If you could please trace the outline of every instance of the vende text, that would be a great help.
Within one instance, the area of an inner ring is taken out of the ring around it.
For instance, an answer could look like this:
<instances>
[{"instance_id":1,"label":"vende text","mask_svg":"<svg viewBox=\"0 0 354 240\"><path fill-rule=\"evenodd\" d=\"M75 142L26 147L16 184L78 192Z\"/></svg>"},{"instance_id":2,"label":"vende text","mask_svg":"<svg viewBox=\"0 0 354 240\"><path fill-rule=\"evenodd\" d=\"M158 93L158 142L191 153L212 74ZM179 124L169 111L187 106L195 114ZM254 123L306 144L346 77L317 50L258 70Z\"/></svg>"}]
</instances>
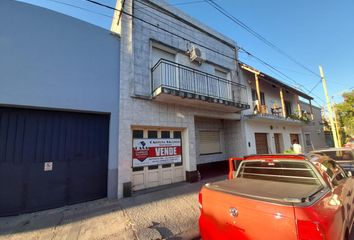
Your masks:
<instances>
[{"instance_id":1,"label":"vende text","mask_svg":"<svg viewBox=\"0 0 354 240\"><path fill-rule=\"evenodd\" d=\"M157 156L170 156L177 155L177 152L176 147L165 147L161 148L155 148L156 157Z\"/></svg>"}]
</instances>

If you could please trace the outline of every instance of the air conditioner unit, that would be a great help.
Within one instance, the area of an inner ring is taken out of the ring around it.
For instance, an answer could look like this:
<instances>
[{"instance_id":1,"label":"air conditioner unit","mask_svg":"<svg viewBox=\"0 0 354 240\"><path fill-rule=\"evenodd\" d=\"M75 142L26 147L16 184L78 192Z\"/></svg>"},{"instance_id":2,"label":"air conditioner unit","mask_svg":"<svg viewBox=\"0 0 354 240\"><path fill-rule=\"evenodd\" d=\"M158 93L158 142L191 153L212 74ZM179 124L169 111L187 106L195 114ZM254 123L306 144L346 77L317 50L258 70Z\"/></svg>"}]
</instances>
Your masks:
<instances>
[{"instance_id":1,"label":"air conditioner unit","mask_svg":"<svg viewBox=\"0 0 354 240\"><path fill-rule=\"evenodd\" d=\"M199 63L197 64L203 64L201 63L205 60L204 58L204 54L201 49L194 46L192 46L192 48L189 52L190 57L190 61L195 62Z\"/></svg>"}]
</instances>

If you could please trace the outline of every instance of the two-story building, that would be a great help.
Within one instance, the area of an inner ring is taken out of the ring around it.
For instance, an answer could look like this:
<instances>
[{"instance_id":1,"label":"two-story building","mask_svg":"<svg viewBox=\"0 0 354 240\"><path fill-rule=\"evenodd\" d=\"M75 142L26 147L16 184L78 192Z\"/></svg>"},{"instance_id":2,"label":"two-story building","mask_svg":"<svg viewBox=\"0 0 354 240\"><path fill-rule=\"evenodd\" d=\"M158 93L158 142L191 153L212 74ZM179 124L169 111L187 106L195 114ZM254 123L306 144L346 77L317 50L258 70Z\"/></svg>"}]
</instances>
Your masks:
<instances>
[{"instance_id":1,"label":"two-story building","mask_svg":"<svg viewBox=\"0 0 354 240\"><path fill-rule=\"evenodd\" d=\"M130 191L134 191L151 187L183 181L194 181L198 179L197 168L203 164L225 160L230 156L239 155L243 148L241 133L241 111L249 108L246 87L238 75L237 48L234 41L213 30L177 9L155 0L117 1L117 9L124 9L124 15L117 11L111 29L121 36L121 62L119 143L118 196L129 195Z\"/></svg>"},{"instance_id":2,"label":"two-story building","mask_svg":"<svg viewBox=\"0 0 354 240\"><path fill-rule=\"evenodd\" d=\"M248 92L248 101L252 107L242 113L242 127L244 139L244 147L243 155L256 154L269 154L282 153L291 148L294 140L301 144L303 151L306 151L303 136L303 129L307 122L312 122L313 118L313 108L311 103L312 97L250 66L240 62L241 76L247 86ZM298 97L309 100L306 110L302 108Z\"/></svg>"},{"instance_id":3,"label":"two-story building","mask_svg":"<svg viewBox=\"0 0 354 240\"><path fill-rule=\"evenodd\" d=\"M323 120L323 114L322 109L316 106L312 106L308 103L301 101L300 102L300 106L302 110L302 111L307 113L311 111L312 108L313 120L308 122L302 127L304 143L305 151L306 153L315 150L320 149L327 148L331 146L331 144L327 143L326 138L325 130Z\"/></svg>"}]
</instances>

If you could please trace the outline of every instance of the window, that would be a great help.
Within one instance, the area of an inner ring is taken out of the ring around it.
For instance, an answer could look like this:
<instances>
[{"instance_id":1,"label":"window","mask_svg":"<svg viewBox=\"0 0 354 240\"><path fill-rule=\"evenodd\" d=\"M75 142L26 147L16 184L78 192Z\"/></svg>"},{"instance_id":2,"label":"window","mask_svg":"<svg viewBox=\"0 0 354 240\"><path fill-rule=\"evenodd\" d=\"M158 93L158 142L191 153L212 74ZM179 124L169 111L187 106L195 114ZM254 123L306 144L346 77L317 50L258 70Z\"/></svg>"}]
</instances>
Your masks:
<instances>
[{"instance_id":1,"label":"window","mask_svg":"<svg viewBox=\"0 0 354 240\"><path fill-rule=\"evenodd\" d=\"M220 135L220 131L200 131L199 134L200 139L199 140L199 149L200 155L216 154L221 153Z\"/></svg>"},{"instance_id":2,"label":"window","mask_svg":"<svg viewBox=\"0 0 354 240\"><path fill-rule=\"evenodd\" d=\"M257 91L253 89L252 90L252 101L256 101L258 99L257 95ZM265 105L265 96L263 92L260 92L261 101L261 105Z\"/></svg>"},{"instance_id":3,"label":"window","mask_svg":"<svg viewBox=\"0 0 354 240\"><path fill-rule=\"evenodd\" d=\"M133 130L133 138L143 138L143 130Z\"/></svg>"},{"instance_id":4,"label":"window","mask_svg":"<svg viewBox=\"0 0 354 240\"><path fill-rule=\"evenodd\" d=\"M226 71L218 70L220 69L215 69L215 75L221 78L226 79L227 79L228 73Z\"/></svg>"},{"instance_id":5,"label":"window","mask_svg":"<svg viewBox=\"0 0 354 240\"><path fill-rule=\"evenodd\" d=\"M238 174L238 178L246 178L270 181L306 184L313 185L320 185L320 182L312 168L311 168L307 162L297 161L261 161L243 161Z\"/></svg>"},{"instance_id":6,"label":"window","mask_svg":"<svg viewBox=\"0 0 354 240\"><path fill-rule=\"evenodd\" d=\"M331 160L328 160L321 163L321 169L325 171L330 178L333 185L336 186L340 183L337 183L343 180L347 177L344 171L343 170L335 161Z\"/></svg>"},{"instance_id":7,"label":"window","mask_svg":"<svg viewBox=\"0 0 354 240\"><path fill-rule=\"evenodd\" d=\"M157 131L148 131L148 138L157 138L158 136Z\"/></svg>"},{"instance_id":8,"label":"window","mask_svg":"<svg viewBox=\"0 0 354 240\"><path fill-rule=\"evenodd\" d=\"M161 59L165 59L170 61L175 62L175 54L169 52L153 46L152 49L152 67Z\"/></svg>"},{"instance_id":9,"label":"window","mask_svg":"<svg viewBox=\"0 0 354 240\"><path fill-rule=\"evenodd\" d=\"M311 138L310 134L305 134L305 138L306 146L310 147L311 145L312 147Z\"/></svg>"},{"instance_id":10,"label":"window","mask_svg":"<svg viewBox=\"0 0 354 240\"><path fill-rule=\"evenodd\" d=\"M161 131L161 138L170 138L170 131Z\"/></svg>"}]
</instances>

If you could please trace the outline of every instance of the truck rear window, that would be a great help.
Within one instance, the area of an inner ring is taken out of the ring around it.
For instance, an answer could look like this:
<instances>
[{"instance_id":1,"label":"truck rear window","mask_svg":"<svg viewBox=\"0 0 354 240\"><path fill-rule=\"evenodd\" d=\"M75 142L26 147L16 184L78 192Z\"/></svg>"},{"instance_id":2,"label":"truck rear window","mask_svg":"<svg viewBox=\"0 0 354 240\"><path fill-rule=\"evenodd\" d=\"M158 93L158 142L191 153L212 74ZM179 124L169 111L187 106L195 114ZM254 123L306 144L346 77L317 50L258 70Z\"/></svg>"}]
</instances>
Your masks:
<instances>
[{"instance_id":1,"label":"truck rear window","mask_svg":"<svg viewBox=\"0 0 354 240\"><path fill-rule=\"evenodd\" d=\"M237 178L245 178L275 181L306 184L315 185L321 185L321 184L314 170L310 167L308 162L292 161L269 161L262 160L258 161L243 161L239 168Z\"/></svg>"}]
</instances>

